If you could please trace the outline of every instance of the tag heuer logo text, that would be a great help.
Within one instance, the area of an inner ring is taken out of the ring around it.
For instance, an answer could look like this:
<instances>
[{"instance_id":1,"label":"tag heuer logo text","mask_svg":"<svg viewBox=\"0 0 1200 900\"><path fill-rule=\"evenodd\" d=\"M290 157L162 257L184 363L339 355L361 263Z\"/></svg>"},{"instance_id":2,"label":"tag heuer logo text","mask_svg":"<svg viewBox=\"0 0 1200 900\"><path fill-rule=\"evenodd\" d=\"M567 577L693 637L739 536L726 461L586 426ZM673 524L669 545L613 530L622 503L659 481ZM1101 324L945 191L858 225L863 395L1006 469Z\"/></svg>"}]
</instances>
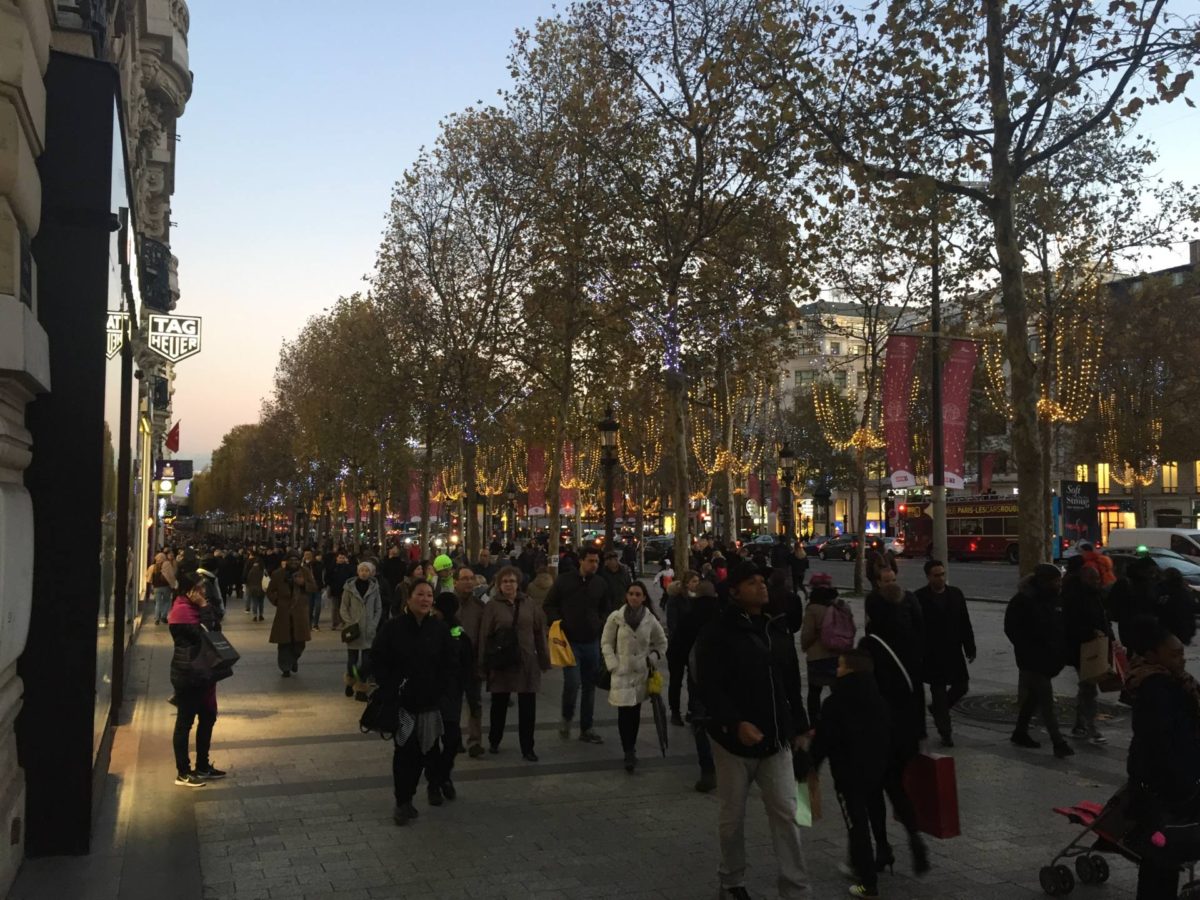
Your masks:
<instances>
[{"instance_id":1,"label":"tag heuer logo text","mask_svg":"<svg viewBox=\"0 0 1200 900\"><path fill-rule=\"evenodd\" d=\"M127 317L127 313L120 311L109 311L107 315L106 332L106 358L111 359L118 353L123 344L124 322Z\"/></svg>"},{"instance_id":2,"label":"tag heuer logo text","mask_svg":"<svg viewBox=\"0 0 1200 900\"><path fill-rule=\"evenodd\" d=\"M148 318L148 335L147 340L149 348L171 362L176 362L199 353L201 349L201 317L152 314Z\"/></svg>"}]
</instances>

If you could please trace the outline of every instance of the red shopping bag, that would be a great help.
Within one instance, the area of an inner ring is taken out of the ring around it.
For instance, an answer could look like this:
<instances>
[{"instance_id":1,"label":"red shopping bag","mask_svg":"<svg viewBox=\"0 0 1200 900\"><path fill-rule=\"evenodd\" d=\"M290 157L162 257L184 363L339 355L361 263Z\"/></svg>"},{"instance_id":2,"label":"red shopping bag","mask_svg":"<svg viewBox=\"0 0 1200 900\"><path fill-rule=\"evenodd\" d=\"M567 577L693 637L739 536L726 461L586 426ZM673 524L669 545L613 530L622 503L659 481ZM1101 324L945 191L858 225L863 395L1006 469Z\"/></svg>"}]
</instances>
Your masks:
<instances>
[{"instance_id":1,"label":"red shopping bag","mask_svg":"<svg viewBox=\"0 0 1200 900\"><path fill-rule=\"evenodd\" d=\"M953 756L920 753L909 763L904 775L904 787L914 807L918 830L942 840L960 835L956 776Z\"/></svg>"}]
</instances>

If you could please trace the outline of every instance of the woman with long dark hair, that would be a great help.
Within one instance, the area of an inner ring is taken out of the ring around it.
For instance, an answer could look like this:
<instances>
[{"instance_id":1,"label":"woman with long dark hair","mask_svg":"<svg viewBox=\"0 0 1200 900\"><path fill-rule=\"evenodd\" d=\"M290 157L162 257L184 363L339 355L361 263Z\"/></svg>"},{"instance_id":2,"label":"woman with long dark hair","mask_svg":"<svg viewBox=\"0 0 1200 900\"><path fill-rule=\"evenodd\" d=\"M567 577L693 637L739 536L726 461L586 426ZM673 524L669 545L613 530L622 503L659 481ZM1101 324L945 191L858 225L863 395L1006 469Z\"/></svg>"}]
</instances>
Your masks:
<instances>
[{"instance_id":1,"label":"woman with long dark hair","mask_svg":"<svg viewBox=\"0 0 1200 900\"><path fill-rule=\"evenodd\" d=\"M178 575L176 595L166 619L175 647L170 669L170 680L175 690L176 720L173 737L173 743L177 772L175 784L190 787L203 787L207 781L224 777L226 773L213 766L209 757L212 733L217 716L216 681L199 680L191 664L200 649L204 629L218 630L219 626L214 608L208 603L206 586L202 577L189 572ZM196 766L191 769L188 749L192 725L196 722Z\"/></svg>"},{"instance_id":2,"label":"woman with long dark hair","mask_svg":"<svg viewBox=\"0 0 1200 900\"><path fill-rule=\"evenodd\" d=\"M649 597L644 585L636 580L626 590L623 605L608 617L601 638L601 648L605 664L612 676L608 702L618 710L618 724L627 773L632 774L636 766L636 744L640 723L641 705L648 697L648 682L651 657L662 658L667 649L666 635L657 618L649 612Z\"/></svg>"}]
</instances>

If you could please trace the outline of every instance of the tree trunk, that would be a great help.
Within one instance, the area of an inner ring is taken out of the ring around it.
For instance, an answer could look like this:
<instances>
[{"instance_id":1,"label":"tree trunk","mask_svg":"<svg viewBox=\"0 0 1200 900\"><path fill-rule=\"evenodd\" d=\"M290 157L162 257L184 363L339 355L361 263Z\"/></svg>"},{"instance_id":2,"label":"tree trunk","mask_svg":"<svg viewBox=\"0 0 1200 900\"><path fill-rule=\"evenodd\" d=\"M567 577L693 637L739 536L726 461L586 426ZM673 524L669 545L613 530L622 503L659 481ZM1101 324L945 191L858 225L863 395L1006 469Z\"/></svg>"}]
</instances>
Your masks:
<instances>
[{"instance_id":1,"label":"tree trunk","mask_svg":"<svg viewBox=\"0 0 1200 900\"><path fill-rule=\"evenodd\" d=\"M673 561L676 567L686 569L689 559L688 509L690 491L688 465L688 449L686 428L687 406L687 389L686 378L681 371L666 372L667 413L665 426L670 438L673 484L673 502L675 509L675 523Z\"/></svg>"},{"instance_id":2,"label":"tree trunk","mask_svg":"<svg viewBox=\"0 0 1200 900\"><path fill-rule=\"evenodd\" d=\"M556 573L558 569L561 533L561 486L568 401L565 394L560 396L559 408L555 417L550 458L546 467L546 502L548 521L548 563L552 572Z\"/></svg>"},{"instance_id":3,"label":"tree trunk","mask_svg":"<svg viewBox=\"0 0 1200 900\"><path fill-rule=\"evenodd\" d=\"M467 561L477 560L480 550L480 525L477 515L478 497L476 487L477 447L472 441L464 440L462 444L462 450L465 510L464 535Z\"/></svg>"},{"instance_id":4,"label":"tree trunk","mask_svg":"<svg viewBox=\"0 0 1200 900\"><path fill-rule=\"evenodd\" d=\"M1001 286L1001 296L1006 325L1005 348L1011 371L1012 445L1016 460L1019 494L1018 500L1019 556L1021 575L1029 574L1035 565L1045 560L1045 520L1041 505L1043 498L1043 475L1037 417L1038 386L1037 370L1028 350L1028 314L1024 283L1024 265L1015 224L1013 193L1016 186L1010 158L1012 136L1004 44L1004 4L997 0L986 0L989 99L995 133L992 151L992 200L988 207L993 223Z\"/></svg>"},{"instance_id":5,"label":"tree trunk","mask_svg":"<svg viewBox=\"0 0 1200 900\"><path fill-rule=\"evenodd\" d=\"M420 528L420 558L424 558L430 543L431 531L431 499L433 476L433 451L431 429L426 428L425 445L422 459L420 480L421 488L419 502ZM443 499L443 503L449 502Z\"/></svg>"},{"instance_id":6,"label":"tree trunk","mask_svg":"<svg viewBox=\"0 0 1200 900\"><path fill-rule=\"evenodd\" d=\"M854 593L862 595L864 589L865 561L865 552L867 544L866 531L867 489L865 453L865 449L860 446L857 452L856 462L857 466L856 478L857 498L857 508L855 512L855 531L859 536L857 551L855 558L854 581Z\"/></svg>"}]
</instances>

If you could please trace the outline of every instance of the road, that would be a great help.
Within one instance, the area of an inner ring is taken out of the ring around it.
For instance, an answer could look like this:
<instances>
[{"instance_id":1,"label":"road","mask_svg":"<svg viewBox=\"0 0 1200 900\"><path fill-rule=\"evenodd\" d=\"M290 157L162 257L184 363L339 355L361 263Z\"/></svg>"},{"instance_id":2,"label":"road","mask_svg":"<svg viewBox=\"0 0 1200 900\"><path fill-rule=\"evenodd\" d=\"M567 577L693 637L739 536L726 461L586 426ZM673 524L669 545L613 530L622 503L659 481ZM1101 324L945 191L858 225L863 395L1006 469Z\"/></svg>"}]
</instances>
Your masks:
<instances>
[{"instance_id":1,"label":"road","mask_svg":"<svg viewBox=\"0 0 1200 900\"><path fill-rule=\"evenodd\" d=\"M1007 601L1015 593L1019 577L1018 567L1000 562L956 562L949 565L949 582L962 590L967 598L997 601ZM834 583L839 589L850 588L853 584L853 563L841 561L822 561L813 557L809 572L827 572L833 576ZM923 559L899 559L899 581L906 589L915 590L926 583L923 571Z\"/></svg>"}]
</instances>

